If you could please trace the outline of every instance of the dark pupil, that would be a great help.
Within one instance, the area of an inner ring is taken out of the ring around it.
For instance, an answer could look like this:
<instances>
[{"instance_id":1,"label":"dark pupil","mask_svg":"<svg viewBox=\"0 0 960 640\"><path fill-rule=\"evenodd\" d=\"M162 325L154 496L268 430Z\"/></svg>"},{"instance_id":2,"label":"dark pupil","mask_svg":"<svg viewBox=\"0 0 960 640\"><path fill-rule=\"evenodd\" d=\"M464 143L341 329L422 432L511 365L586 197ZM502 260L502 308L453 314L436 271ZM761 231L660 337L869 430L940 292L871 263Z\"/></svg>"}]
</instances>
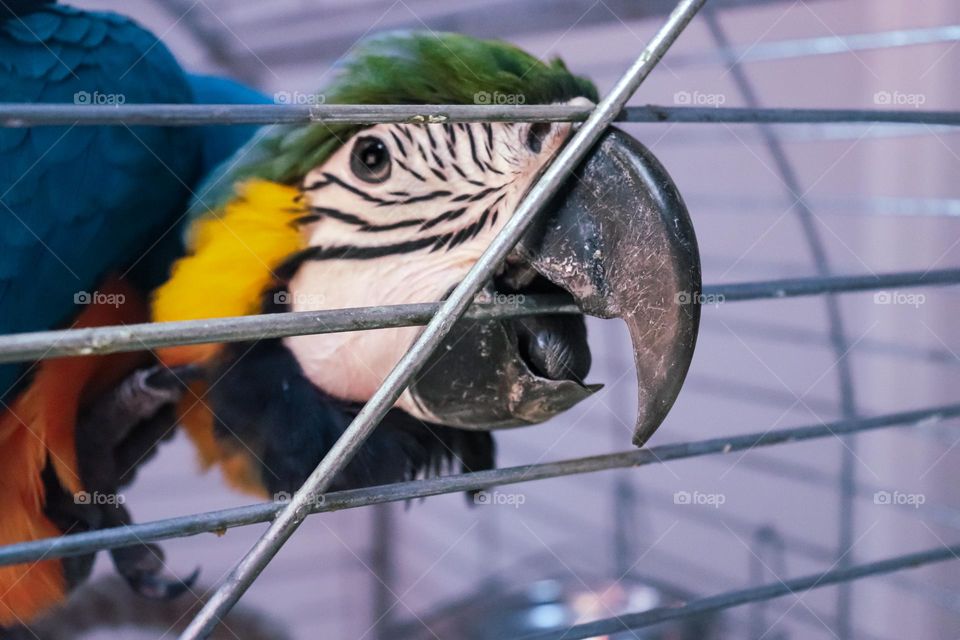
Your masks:
<instances>
[{"instance_id":1,"label":"dark pupil","mask_svg":"<svg viewBox=\"0 0 960 640\"><path fill-rule=\"evenodd\" d=\"M369 145L364 151L363 156L363 162L369 168L374 169L383 161L384 149L382 142L378 141Z\"/></svg>"},{"instance_id":2,"label":"dark pupil","mask_svg":"<svg viewBox=\"0 0 960 640\"><path fill-rule=\"evenodd\" d=\"M383 141L378 138L370 136L361 138L355 144L350 160L352 171L357 177L366 182L377 183L385 181L390 175L391 165L389 151Z\"/></svg>"},{"instance_id":3,"label":"dark pupil","mask_svg":"<svg viewBox=\"0 0 960 640\"><path fill-rule=\"evenodd\" d=\"M542 143L549 133L551 129L551 123L533 123L528 132L527 141L527 145L532 152L539 153L542 148Z\"/></svg>"}]
</instances>

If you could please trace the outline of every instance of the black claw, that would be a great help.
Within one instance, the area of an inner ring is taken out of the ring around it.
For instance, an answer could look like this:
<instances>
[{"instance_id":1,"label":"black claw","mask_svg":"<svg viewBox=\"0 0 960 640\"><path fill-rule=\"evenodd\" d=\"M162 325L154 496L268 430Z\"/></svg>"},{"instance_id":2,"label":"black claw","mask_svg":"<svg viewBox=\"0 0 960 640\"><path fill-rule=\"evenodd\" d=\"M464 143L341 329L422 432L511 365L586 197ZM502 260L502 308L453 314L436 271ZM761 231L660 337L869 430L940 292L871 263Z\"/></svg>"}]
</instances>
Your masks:
<instances>
[{"instance_id":1,"label":"black claw","mask_svg":"<svg viewBox=\"0 0 960 640\"><path fill-rule=\"evenodd\" d=\"M200 574L200 569L198 566L190 575L182 579L175 576L166 576L159 573L144 573L133 576L124 576L131 588L140 595L149 599L165 601L173 600L192 589Z\"/></svg>"},{"instance_id":2,"label":"black claw","mask_svg":"<svg viewBox=\"0 0 960 640\"><path fill-rule=\"evenodd\" d=\"M200 568L198 567L185 579L164 575L164 555L160 547L154 544L145 544L132 547L117 549L112 552L115 566L117 570L135 592L147 598L158 600L171 600L190 590L199 576Z\"/></svg>"},{"instance_id":3,"label":"black claw","mask_svg":"<svg viewBox=\"0 0 960 640\"><path fill-rule=\"evenodd\" d=\"M191 382L200 379L203 375L204 370L201 366L193 364L179 366L170 368L163 366L155 366L145 379L145 383L151 387L157 389L173 389L178 390L184 387Z\"/></svg>"},{"instance_id":4,"label":"black claw","mask_svg":"<svg viewBox=\"0 0 960 640\"><path fill-rule=\"evenodd\" d=\"M174 599L192 589L200 574L200 570L198 566L190 575L182 579L175 576L168 577L157 574L146 574L141 576L135 581L128 581L132 588L142 596L152 599L165 601Z\"/></svg>"}]
</instances>

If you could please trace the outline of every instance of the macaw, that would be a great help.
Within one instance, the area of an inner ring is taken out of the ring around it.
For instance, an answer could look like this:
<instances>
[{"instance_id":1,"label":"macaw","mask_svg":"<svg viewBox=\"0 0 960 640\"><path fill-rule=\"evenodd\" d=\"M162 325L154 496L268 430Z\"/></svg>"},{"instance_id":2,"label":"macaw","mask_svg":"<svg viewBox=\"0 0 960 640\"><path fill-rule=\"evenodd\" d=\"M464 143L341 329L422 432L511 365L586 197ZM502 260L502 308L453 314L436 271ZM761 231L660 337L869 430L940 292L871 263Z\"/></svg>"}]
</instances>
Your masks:
<instances>
[{"instance_id":1,"label":"macaw","mask_svg":"<svg viewBox=\"0 0 960 640\"><path fill-rule=\"evenodd\" d=\"M213 175L191 207L187 252L152 298L152 319L166 321L436 301L444 298L466 274L577 125L569 123L408 123L355 126L318 123L268 126ZM567 291L588 314L623 317L634 340L641 398L636 440L640 445L659 424L677 394L692 353L698 315L696 304L677 304L677 290L697 299L699 266L692 226L674 185L654 157L635 140L616 130L607 133L536 228L531 230L481 294L481 299ZM408 327L165 348L158 355L169 367L193 367L203 373L178 410L179 421L196 444L205 466L219 466L230 485L265 497L289 494L302 484L422 329ZM445 470L477 471L494 467L495 446L489 430L541 422L585 399L599 387L583 383L591 364L583 315L538 315L507 321L459 322L385 418L332 483L332 490L374 485L440 473ZM360 42L316 101L355 104L593 104L599 99L593 83L571 73L561 60L544 62L509 44L449 33L389 32Z\"/></svg>"},{"instance_id":2,"label":"macaw","mask_svg":"<svg viewBox=\"0 0 960 640\"><path fill-rule=\"evenodd\" d=\"M0 129L0 334L59 328L125 324L149 320L148 292L168 276L170 264L182 250L181 233L186 207L199 179L255 134L256 127L207 128L56 126ZM157 361L148 353L47 360L29 365L0 365L0 545L121 524L130 520L116 494L173 424L151 408L179 398L183 387L173 372L151 368ZM0 2L0 95L4 101L71 104L263 102L267 99L229 80L187 75L158 38L129 19L108 13L82 11L50 2ZM0 568L0 634L46 610L89 573L92 556ZM142 594L173 595L185 584L162 576L162 553L152 544L112 553L119 572ZM135 408L145 419L131 425L130 408L116 403L116 388L152 391L154 398Z\"/></svg>"},{"instance_id":3,"label":"macaw","mask_svg":"<svg viewBox=\"0 0 960 640\"><path fill-rule=\"evenodd\" d=\"M435 301L441 299L462 279L572 132L572 123L499 123L332 125L321 123L267 126L197 184L197 167L243 138L221 128L89 128L8 130L0 148L46 182L19 192L17 221L47 225L25 244L34 251L0 281L20 286L17 302L37 307L0 331L185 319ZM177 423L186 430L207 466L219 466L231 485L265 497L295 490L315 467L421 330L414 327L165 348L151 354L44 360L16 387L0 426L0 457L8 464L0 499L13 507L0 516L0 544L128 523L123 505L77 504L76 495L87 491L112 496ZM587 314L623 318L633 339L641 402L635 443L645 442L673 403L692 354L699 308L676 297L698 300L699 268L692 228L676 189L656 159L629 135L608 131L487 286L480 299L566 290ZM440 473L452 467L471 472L494 467L493 429L538 423L574 405L598 389L583 382L591 363L581 314L458 323L373 434L336 479L331 489L367 486ZM392 33L359 44L322 95L327 102L363 104L591 104L597 101L596 88L557 60L545 63L510 45L453 34ZM65 86L57 92L21 92L12 99L69 101L78 90L136 96L136 101L189 102L197 93L161 43L136 25L115 16L20 3L2 24L0 65L18 84ZM0 626L25 620L48 607L89 572L91 557L0 569ZM170 597L185 584L163 577L160 547L147 544L111 552L119 572L141 593ZM56 300L95 289L107 303L47 310L22 280L38 272L60 287ZM49 261L56 254L84 264L83 279L65 286ZM49 147L75 133L92 145L61 162ZM192 201L184 219L186 254L176 259L179 207L186 190ZM96 232L60 215L65 199L77 220L100 221ZM89 187L112 205L80 206ZM41 49L50 49L63 62L36 62ZM143 306L144 295L164 271L167 276ZM111 69L84 83L86 72ZM151 89L127 89L138 80ZM117 228L129 235L110 240Z\"/></svg>"}]
</instances>

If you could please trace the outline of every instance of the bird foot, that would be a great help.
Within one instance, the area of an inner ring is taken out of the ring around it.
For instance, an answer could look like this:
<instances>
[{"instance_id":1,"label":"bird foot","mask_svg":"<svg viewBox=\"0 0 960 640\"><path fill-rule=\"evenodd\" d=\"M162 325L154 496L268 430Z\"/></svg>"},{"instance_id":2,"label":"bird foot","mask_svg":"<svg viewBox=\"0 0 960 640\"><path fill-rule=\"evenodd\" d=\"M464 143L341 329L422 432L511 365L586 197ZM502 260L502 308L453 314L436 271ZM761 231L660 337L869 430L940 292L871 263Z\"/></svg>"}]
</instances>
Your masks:
<instances>
[{"instance_id":1,"label":"bird foot","mask_svg":"<svg viewBox=\"0 0 960 640\"><path fill-rule=\"evenodd\" d=\"M115 389L112 395L118 414L132 425L153 416L164 406L178 402L186 389L187 384L201 375L202 369L194 365L169 368L159 364L148 368L136 370Z\"/></svg>"},{"instance_id":2,"label":"bird foot","mask_svg":"<svg viewBox=\"0 0 960 640\"><path fill-rule=\"evenodd\" d=\"M200 573L199 566L190 575L183 579L165 574L164 554L161 548L154 544L141 544L136 546L116 549L111 552L116 570L126 581L135 592L147 598L157 600L173 600L192 588Z\"/></svg>"},{"instance_id":3,"label":"bird foot","mask_svg":"<svg viewBox=\"0 0 960 640\"><path fill-rule=\"evenodd\" d=\"M190 365L171 369L159 365L135 370L96 402L79 418L76 429L77 458L82 483L87 490L109 496L118 496L118 488L132 481L137 468L153 454L159 442L168 437L176 423L173 407L182 397L189 381L196 379L204 372L198 367ZM199 573L199 568L184 580L165 574L164 553L158 545L145 543L110 551L116 570L136 592L148 598L166 600L175 598L191 588ZM97 529L129 525L131 518L121 499L100 505Z\"/></svg>"}]
</instances>

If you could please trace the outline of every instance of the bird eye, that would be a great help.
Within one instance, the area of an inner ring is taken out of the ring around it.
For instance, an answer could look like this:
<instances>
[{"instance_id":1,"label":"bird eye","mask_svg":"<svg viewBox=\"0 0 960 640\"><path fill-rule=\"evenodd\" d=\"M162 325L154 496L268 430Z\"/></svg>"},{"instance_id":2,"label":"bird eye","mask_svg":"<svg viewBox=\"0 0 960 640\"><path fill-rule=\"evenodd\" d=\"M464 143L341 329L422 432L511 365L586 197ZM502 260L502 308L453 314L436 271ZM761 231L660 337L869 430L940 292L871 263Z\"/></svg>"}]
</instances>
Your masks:
<instances>
[{"instance_id":1,"label":"bird eye","mask_svg":"<svg viewBox=\"0 0 960 640\"><path fill-rule=\"evenodd\" d=\"M360 179L369 183L381 183L389 178L392 164L389 151L383 141L376 137L366 136L358 139L353 148L350 161L351 170Z\"/></svg>"},{"instance_id":2,"label":"bird eye","mask_svg":"<svg viewBox=\"0 0 960 640\"><path fill-rule=\"evenodd\" d=\"M528 130L526 142L527 147L534 153L540 153L543 142L549 134L552 127L550 123L533 123Z\"/></svg>"}]
</instances>

